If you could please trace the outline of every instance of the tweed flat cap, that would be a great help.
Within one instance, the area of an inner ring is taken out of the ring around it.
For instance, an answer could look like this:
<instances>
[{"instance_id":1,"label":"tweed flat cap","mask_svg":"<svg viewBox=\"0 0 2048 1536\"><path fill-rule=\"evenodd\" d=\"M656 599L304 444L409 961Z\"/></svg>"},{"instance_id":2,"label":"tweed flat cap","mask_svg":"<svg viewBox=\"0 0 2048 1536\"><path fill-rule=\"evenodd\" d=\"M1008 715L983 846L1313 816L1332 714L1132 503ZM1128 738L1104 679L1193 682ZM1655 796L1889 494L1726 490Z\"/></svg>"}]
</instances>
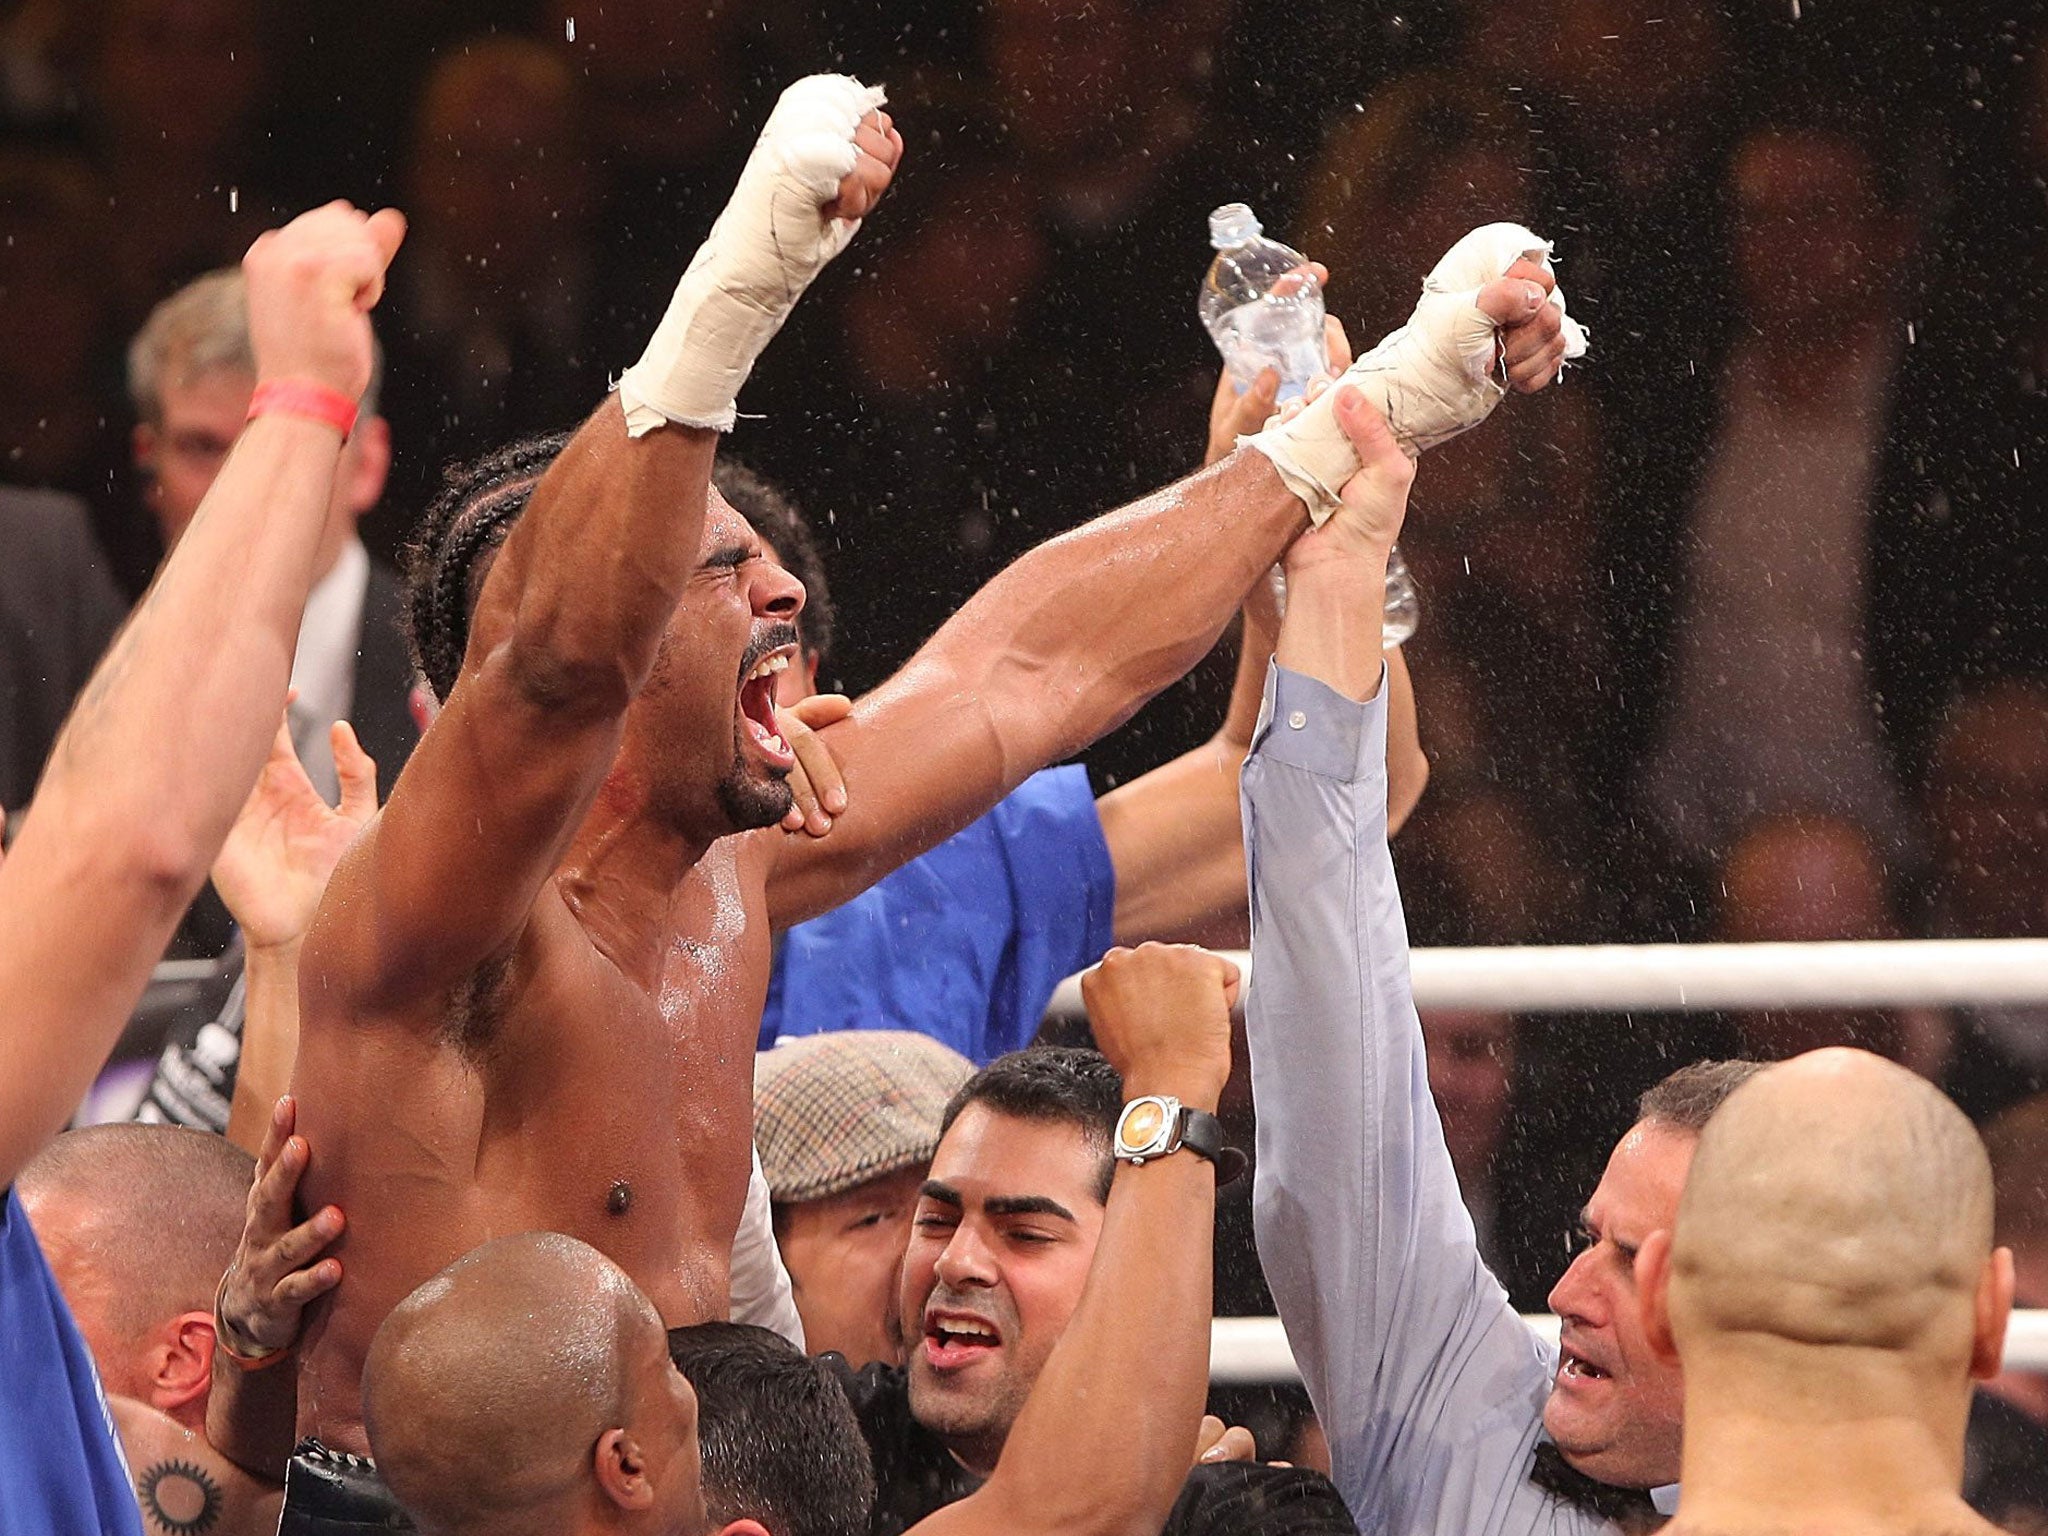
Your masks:
<instances>
[{"instance_id":1,"label":"tweed flat cap","mask_svg":"<svg viewBox=\"0 0 2048 1536\"><path fill-rule=\"evenodd\" d=\"M754 1101L756 1143L773 1200L796 1203L838 1194L868 1180L930 1159L936 1148L944 1106L975 1069L967 1058L926 1035L906 1031L851 1030L788 1038L757 1056Z\"/></svg>"}]
</instances>

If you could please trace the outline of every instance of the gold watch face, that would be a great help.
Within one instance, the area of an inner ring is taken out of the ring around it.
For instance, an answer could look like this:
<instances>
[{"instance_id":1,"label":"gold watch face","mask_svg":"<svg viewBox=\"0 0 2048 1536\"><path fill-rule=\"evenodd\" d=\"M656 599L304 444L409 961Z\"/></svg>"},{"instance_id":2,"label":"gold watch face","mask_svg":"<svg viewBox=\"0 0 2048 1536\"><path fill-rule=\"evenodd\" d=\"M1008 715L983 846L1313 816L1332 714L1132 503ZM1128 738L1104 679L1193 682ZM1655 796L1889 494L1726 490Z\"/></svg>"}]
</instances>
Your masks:
<instances>
[{"instance_id":1,"label":"gold watch face","mask_svg":"<svg viewBox=\"0 0 2048 1536\"><path fill-rule=\"evenodd\" d=\"M1158 1141L1166 1128L1166 1112L1164 1106L1156 1102L1145 1101L1133 1104L1123 1116L1120 1139L1126 1149L1149 1147Z\"/></svg>"}]
</instances>

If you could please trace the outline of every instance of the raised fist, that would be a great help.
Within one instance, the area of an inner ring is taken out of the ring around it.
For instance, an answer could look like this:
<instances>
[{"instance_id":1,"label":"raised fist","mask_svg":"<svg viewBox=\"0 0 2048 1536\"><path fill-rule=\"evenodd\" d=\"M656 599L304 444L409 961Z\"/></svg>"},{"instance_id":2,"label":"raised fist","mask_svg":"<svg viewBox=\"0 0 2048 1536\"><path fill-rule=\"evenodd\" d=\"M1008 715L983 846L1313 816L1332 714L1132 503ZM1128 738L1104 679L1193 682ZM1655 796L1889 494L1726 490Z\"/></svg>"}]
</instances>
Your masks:
<instances>
[{"instance_id":1,"label":"raised fist","mask_svg":"<svg viewBox=\"0 0 2048 1536\"><path fill-rule=\"evenodd\" d=\"M259 380L307 379L358 400L369 382L373 352L368 313L382 295L385 272L404 238L405 220L393 209L366 214L338 200L301 215L282 228L261 234L244 257L251 341Z\"/></svg>"},{"instance_id":2,"label":"raised fist","mask_svg":"<svg viewBox=\"0 0 2048 1536\"><path fill-rule=\"evenodd\" d=\"M637 437L668 423L726 431L734 425L736 397L755 361L814 277L848 244L889 183L904 146L882 104L884 92L845 75L815 75L787 88L767 120L727 205L687 269L642 358L620 378L620 392L629 434Z\"/></svg>"},{"instance_id":3,"label":"raised fist","mask_svg":"<svg viewBox=\"0 0 2048 1536\"><path fill-rule=\"evenodd\" d=\"M1239 974L1234 964L1196 946L1147 943L1135 949L1115 948L1081 978L1082 994L1098 1046L1124 1077L1127 1096L1155 1092L1169 1092L1196 1107L1213 1110L1231 1068L1231 1009L1237 997Z\"/></svg>"}]
</instances>

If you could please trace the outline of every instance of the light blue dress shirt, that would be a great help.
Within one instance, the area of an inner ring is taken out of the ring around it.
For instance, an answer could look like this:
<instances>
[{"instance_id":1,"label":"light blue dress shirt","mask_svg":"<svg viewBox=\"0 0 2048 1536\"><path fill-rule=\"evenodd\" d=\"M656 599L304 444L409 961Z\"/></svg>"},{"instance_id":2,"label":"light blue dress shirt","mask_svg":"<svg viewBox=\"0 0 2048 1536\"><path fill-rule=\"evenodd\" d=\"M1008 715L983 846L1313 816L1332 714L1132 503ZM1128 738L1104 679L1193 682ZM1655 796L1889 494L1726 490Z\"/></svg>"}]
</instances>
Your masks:
<instances>
[{"instance_id":1,"label":"light blue dress shirt","mask_svg":"<svg viewBox=\"0 0 2048 1536\"><path fill-rule=\"evenodd\" d=\"M1610 1533L1614 1527L1538 1488L1528 1479L1558 1353L1525 1325L1481 1260L1428 1087L1423 1041L1411 995L1408 942L1386 834L1385 691L1361 706L1313 679L1273 667L1241 790L1252 900L1252 974L1246 1009L1259 1132L1254 1199L1259 1253L1287 1334L1330 1445L1335 1479L1362 1531L1389 1535L1508 1536Z\"/></svg>"}]
</instances>

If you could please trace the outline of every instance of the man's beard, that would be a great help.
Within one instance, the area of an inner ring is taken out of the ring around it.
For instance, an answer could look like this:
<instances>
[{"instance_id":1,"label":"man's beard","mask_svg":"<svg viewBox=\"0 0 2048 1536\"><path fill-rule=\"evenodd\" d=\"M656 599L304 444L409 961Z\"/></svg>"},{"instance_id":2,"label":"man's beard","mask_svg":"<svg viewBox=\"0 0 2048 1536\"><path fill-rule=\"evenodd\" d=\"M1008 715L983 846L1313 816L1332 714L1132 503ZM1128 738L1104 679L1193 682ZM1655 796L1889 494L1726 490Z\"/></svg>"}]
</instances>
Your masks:
<instances>
[{"instance_id":1,"label":"man's beard","mask_svg":"<svg viewBox=\"0 0 2048 1536\"><path fill-rule=\"evenodd\" d=\"M794 802L794 795L784 776L762 777L751 771L744 757L736 751L732 763L716 785L715 791L721 810L734 831L744 831L778 824Z\"/></svg>"}]
</instances>

